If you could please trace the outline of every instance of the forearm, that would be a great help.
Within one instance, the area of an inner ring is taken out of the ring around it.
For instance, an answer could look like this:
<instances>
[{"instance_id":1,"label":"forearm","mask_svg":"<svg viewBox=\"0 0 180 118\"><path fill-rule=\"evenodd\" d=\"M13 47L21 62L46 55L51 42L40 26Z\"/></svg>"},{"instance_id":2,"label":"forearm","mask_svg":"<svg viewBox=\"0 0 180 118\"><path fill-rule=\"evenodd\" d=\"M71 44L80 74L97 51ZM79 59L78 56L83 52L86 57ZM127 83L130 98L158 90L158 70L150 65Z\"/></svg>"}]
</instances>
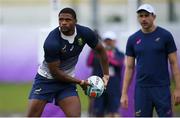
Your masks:
<instances>
[{"instance_id":1,"label":"forearm","mask_svg":"<svg viewBox=\"0 0 180 118\"><path fill-rule=\"evenodd\" d=\"M180 71L178 62L177 53L178 52L172 52L174 53L170 53L168 56L169 62L171 67L172 75L175 81L175 85L177 86L174 86L178 89L180 89Z\"/></svg>"},{"instance_id":2,"label":"forearm","mask_svg":"<svg viewBox=\"0 0 180 118\"><path fill-rule=\"evenodd\" d=\"M133 68L127 68L126 67L125 72L123 83L122 94L127 94L128 93L128 89L130 85L132 78L134 70Z\"/></svg>"},{"instance_id":3,"label":"forearm","mask_svg":"<svg viewBox=\"0 0 180 118\"><path fill-rule=\"evenodd\" d=\"M48 67L50 72L54 79L55 79L59 81L69 83L74 83L79 84L83 81L81 80L79 80L75 78L70 76L64 72L64 71L59 68L60 62L61 61L57 61L49 63L48 62Z\"/></svg>"},{"instance_id":4,"label":"forearm","mask_svg":"<svg viewBox=\"0 0 180 118\"><path fill-rule=\"evenodd\" d=\"M180 90L180 71L178 65L179 64L172 64L171 69L172 67L172 74L175 81L175 85L177 89L178 87Z\"/></svg>"},{"instance_id":5,"label":"forearm","mask_svg":"<svg viewBox=\"0 0 180 118\"><path fill-rule=\"evenodd\" d=\"M51 72L52 75L56 80L67 83L73 83L80 84L81 82L81 80L75 78L70 76L63 71L59 69L60 70L54 71L56 72Z\"/></svg>"}]
</instances>

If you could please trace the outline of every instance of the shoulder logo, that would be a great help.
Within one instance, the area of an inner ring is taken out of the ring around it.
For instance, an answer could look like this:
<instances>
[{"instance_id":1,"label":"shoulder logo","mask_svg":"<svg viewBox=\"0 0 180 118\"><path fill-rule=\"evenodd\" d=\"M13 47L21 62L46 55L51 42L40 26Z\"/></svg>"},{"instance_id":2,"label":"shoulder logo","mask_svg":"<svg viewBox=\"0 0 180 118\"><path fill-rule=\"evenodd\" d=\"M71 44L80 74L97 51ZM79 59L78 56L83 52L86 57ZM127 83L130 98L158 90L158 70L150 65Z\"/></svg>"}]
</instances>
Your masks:
<instances>
[{"instance_id":1,"label":"shoulder logo","mask_svg":"<svg viewBox=\"0 0 180 118\"><path fill-rule=\"evenodd\" d=\"M80 38L78 40L78 45L81 46L84 44L83 40L84 39Z\"/></svg>"}]
</instances>

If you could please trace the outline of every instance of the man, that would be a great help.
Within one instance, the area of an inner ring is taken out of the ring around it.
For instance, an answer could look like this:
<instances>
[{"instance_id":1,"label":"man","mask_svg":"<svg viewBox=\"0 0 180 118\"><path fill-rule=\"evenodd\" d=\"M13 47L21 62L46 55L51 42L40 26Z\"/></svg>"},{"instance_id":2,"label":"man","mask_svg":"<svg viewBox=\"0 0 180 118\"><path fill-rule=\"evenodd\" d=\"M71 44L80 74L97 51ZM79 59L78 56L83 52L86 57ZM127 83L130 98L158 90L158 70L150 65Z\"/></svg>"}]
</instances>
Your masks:
<instances>
[{"instance_id":1,"label":"man","mask_svg":"<svg viewBox=\"0 0 180 118\"><path fill-rule=\"evenodd\" d=\"M112 117L119 116L119 111L118 113L120 103L119 98L120 100L121 92L120 90L121 74L124 62L124 54L117 49L115 43L116 45L116 40L117 38L115 33L111 31L107 31L102 35L102 39L108 56L109 66L109 71L110 79L106 88L106 89L103 94L99 97L94 99L93 111L94 115L95 116L100 117L107 116ZM94 53L91 51L88 62L88 66L89 64L93 69L92 74L97 75L101 77L103 75L102 72L103 71L97 71L97 69L99 69L101 70L100 64L98 60L99 57Z\"/></svg>"},{"instance_id":2,"label":"man","mask_svg":"<svg viewBox=\"0 0 180 118\"><path fill-rule=\"evenodd\" d=\"M44 45L45 58L42 64L39 68L29 97L30 101L29 104L28 117L35 116L33 117L41 116L45 106L49 102L53 102L61 108L67 117L72 117L70 116L78 117L81 115L81 111L80 100L77 93L76 88L76 84L79 84L86 91L86 87L90 85L87 80L80 80L74 77L74 72L75 66L78 60L78 56L79 56L83 48L86 43L92 48L97 51L101 58L100 59L103 70L103 80L106 87L109 77L108 66L108 62L105 50L102 45L98 40L95 35L93 31L86 27L77 24L76 14L74 10L70 8L63 8L58 15L59 19L59 26L52 31L50 33L46 39Z\"/></svg>"},{"instance_id":3,"label":"man","mask_svg":"<svg viewBox=\"0 0 180 118\"><path fill-rule=\"evenodd\" d=\"M135 99L135 116L143 116L152 117L153 113L153 108L155 108L157 113L159 117L172 116L171 96L170 89L170 79L168 69L168 61L169 61L173 77L176 83L174 91L172 95L173 100L176 105L180 103L180 73L178 65L177 50L173 37L170 32L160 27L155 25L154 21L156 17L156 14L154 9L151 5L147 4L142 4L137 10L137 14L138 20L142 28L131 36L129 37L126 48L126 66L122 94L121 99L121 103L122 107L127 108L128 106L128 97L127 92L133 75L135 64L135 58L136 60L136 69L137 73L136 76Z\"/></svg>"}]
</instances>

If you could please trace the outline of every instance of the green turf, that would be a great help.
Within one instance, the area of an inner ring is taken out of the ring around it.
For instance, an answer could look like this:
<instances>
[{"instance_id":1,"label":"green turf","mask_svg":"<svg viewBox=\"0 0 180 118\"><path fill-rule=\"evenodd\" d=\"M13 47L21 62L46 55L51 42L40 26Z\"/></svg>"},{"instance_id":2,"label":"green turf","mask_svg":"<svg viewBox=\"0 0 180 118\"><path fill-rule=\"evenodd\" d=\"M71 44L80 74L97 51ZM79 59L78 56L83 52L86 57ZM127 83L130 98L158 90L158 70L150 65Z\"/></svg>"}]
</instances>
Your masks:
<instances>
[{"instance_id":1,"label":"green turf","mask_svg":"<svg viewBox=\"0 0 180 118\"><path fill-rule=\"evenodd\" d=\"M30 83L23 84L1 83L0 86L0 116L2 116L2 114L20 113L24 114L27 110L28 98L29 93L32 84ZM86 111L87 109L88 103L88 99L86 95L84 94L82 89L78 86L78 91L80 98L82 107L82 111Z\"/></svg>"},{"instance_id":2,"label":"green turf","mask_svg":"<svg viewBox=\"0 0 180 118\"><path fill-rule=\"evenodd\" d=\"M25 113L27 109L28 99L28 95L31 88L31 83L21 84L15 84L1 83L0 86L0 116L2 116L4 114L20 113L24 114ZM84 93L82 89L78 86L78 91L80 98L82 107L82 111L87 111L88 105L88 98ZM174 108L174 110L179 117L180 113L180 105ZM173 91L174 87L174 83L172 80L172 84L171 88Z\"/></svg>"},{"instance_id":3,"label":"green turf","mask_svg":"<svg viewBox=\"0 0 180 118\"><path fill-rule=\"evenodd\" d=\"M9 84L1 83L0 86L0 114L5 114L15 112L15 113L20 112L25 112L27 107L27 101L28 103L27 99L29 91L31 87L31 84Z\"/></svg>"},{"instance_id":4,"label":"green turf","mask_svg":"<svg viewBox=\"0 0 180 118\"><path fill-rule=\"evenodd\" d=\"M88 96L85 95L84 92L80 86L77 86L79 96L80 96L81 105L82 109L82 111L87 111L88 105Z\"/></svg>"}]
</instances>

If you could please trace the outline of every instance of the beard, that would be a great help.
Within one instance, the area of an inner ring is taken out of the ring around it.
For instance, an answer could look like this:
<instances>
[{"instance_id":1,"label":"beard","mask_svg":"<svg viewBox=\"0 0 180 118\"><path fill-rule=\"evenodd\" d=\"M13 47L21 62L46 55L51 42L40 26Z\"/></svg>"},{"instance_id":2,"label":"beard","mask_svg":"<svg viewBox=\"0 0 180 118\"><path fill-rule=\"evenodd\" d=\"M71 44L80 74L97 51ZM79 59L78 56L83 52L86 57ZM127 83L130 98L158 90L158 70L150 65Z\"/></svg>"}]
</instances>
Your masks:
<instances>
[{"instance_id":1,"label":"beard","mask_svg":"<svg viewBox=\"0 0 180 118\"><path fill-rule=\"evenodd\" d=\"M61 31L63 34L68 35L71 31L69 28L65 27L60 27Z\"/></svg>"},{"instance_id":2,"label":"beard","mask_svg":"<svg viewBox=\"0 0 180 118\"><path fill-rule=\"evenodd\" d=\"M60 27L62 32L69 32L70 31L68 27L63 26L61 27Z\"/></svg>"},{"instance_id":3,"label":"beard","mask_svg":"<svg viewBox=\"0 0 180 118\"><path fill-rule=\"evenodd\" d=\"M62 33L68 36L72 35L74 32L73 28L74 29L75 28L65 26L61 26L60 29Z\"/></svg>"}]
</instances>

